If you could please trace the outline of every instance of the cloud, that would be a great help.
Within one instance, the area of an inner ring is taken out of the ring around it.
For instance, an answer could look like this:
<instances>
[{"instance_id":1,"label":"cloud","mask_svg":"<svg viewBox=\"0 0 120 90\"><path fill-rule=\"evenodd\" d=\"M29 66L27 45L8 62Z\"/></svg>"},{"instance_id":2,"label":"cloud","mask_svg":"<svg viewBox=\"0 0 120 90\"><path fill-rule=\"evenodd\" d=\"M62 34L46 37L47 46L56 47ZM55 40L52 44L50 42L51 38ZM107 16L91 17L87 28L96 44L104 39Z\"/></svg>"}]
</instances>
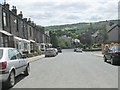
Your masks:
<instances>
[{"instance_id":1,"label":"cloud","mask_svg":"<svg viewBox=\"0 0 120 90\"><path fill-rule=\"evenodd\" d=\"M103 20L112 19L117 19L118 17L118 2L119 0L85 0L28 0L7 0L7 1L10 5L11 6L15 5L16 7L17 5L18 13L23 10L24 17L31 18L33 19L36 24L39 24L44 26L60 24L74 23L79 22L87 22Z\"/></svg>"},{"instance_id":2,"label":"cloud","mask_svg":"<svg viewBox=\"0 0 120 90\"><path fill-rule=\"evenodd\" d=\"M92 15L90 19L93 21L101 20L103 17L102 16L94 15L93 16Z\"/></svg>"},{"instance_id":3,"label":"cloud","mask_svg":"<svg viewBox=\"0 0 120 90\"><path fill-rule=\"evenodd\" d=\"M66 19L74 20L79 19L79 17L74 15L69 15Z\"/></svg>"}]
</instances>

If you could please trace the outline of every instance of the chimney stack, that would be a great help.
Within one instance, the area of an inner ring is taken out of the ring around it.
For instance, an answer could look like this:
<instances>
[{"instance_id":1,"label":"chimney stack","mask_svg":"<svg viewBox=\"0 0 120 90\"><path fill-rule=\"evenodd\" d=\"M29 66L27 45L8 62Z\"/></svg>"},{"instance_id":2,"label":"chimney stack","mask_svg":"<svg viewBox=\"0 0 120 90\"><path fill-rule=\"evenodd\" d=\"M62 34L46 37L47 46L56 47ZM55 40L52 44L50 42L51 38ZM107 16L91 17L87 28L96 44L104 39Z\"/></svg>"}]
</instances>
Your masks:
<instances>
[{"instance_id":1,"label":"chimney stack","mask_svg":"<svg viewBox=\"0 0 120 90\"><path fill-rule=\"evenodd\" d=\"M17 15L17 11L16 6L12 6L12 12Z\"/></svg>"},{"instance_id":2,"label":"chimney stack","mask_svg":"<svg viewBox=\"0 0 120 90\"><path fill-rule=\"evenodd\" d=\"M3 7L9 10L9 6L11 6L7 3L6 5L6 2L4 2Z\"/></svg>"},{"instance_id":3,"label":"chimney stack","mask_svg":"<svg viewBox=\"0 0 120 90\"><path fill-rule=\"evenodd\" d=\"M27 22L27 18L23 18L23 20Z\"/></svg>"},{"instance_id":4,"label":"chimney stack","mask_svg":"<svg viewBox=\"0 0 120 90\"><path fill-rule=\"evenodd\" d=\"M30 19L29 17L28 22L31 23L31 18Z\"/></svg>"},{"instance_id":5,"label":"chimney stack","mask_svg":"<svg viewBox=\"0 0 120 90\"><path fill-rule=\"evenodd\" d=\"M21 12L20 10L20 14L17 15L21 18L23 18L22 10Z\"/></svg>"}]
</instances>

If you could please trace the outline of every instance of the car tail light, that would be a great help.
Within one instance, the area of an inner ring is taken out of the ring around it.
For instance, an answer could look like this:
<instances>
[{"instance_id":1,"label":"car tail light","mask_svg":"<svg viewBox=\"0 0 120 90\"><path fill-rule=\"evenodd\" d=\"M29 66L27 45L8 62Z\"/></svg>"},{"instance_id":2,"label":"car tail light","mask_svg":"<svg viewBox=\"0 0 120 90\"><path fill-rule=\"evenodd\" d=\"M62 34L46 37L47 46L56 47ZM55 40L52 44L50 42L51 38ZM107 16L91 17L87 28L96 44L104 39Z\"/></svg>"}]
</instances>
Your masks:
<instances>
[{"instance_id":1,"label":"car tail light","mask_svg":"<svg viewBox=\"0 0 120 90\"><path fill-rule=\"evenodd\" d=\"M0 65L0 69L5 69L7 66L7 61L3 61L5 62L1 62Z\"/></svg>"},{"instance_id":2,"label":"car tail light","mask_svg":"<svg viewBox=\"0 0 120 90\"><path fill-rule=\"evenodd\" d=\"M119 55L118 52L115 52L111 54L114 56L118 56Z\"/></svg>"}]
</instances>

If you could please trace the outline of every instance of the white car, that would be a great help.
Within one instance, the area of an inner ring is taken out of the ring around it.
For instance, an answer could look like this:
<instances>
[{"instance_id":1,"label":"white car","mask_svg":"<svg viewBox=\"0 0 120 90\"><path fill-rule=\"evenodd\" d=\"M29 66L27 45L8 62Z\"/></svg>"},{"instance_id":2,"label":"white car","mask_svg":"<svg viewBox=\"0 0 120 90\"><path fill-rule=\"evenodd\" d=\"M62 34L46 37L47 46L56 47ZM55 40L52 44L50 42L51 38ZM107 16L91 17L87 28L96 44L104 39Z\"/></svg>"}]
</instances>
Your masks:
<instances>
[{"instance_id":1,"label":"white car","mask_svg":"<svg viewBox=\"0 0 120 90\"><path fill-rule=\"evenodd\" d=\"M74 49L74 52L82 52L82 49L81 48L78 48Z\"/></svg>"},{"instance_id":2,"label":"white car","mask_svg":"<svg viewBox=\"0 0 120 90\"><path fill-rule=\"evenodd\" d=\"M14 86L15 82L15 77L22 73L23 71L26 76L29 75L29 69L30 71L29 62L27 62L26 57L21 54L17 49L13 48L6 48L0 47L0 82L1 82L5 83L5 86L10 87Z\"/></svg>"},{"instance_id":3,"label":"white car","mask_svg":"<svg viewBox=\"0 0 120 90\"><path fill-rule=\"evenodd\" d=\"M56 50L53 48L47 48L45 52L45 57L54 56L52 57L56 56Z\"/></svg>"},{"instance_id":4,"label":"white car","mask_svg":"<svg viewBox=\"0 0 120 90\"><path fill-rule=\"evenodd\" d=\"M56 52L56 55L58 55L58 51L57 48L54 48Z\"/></svg>"}]
</instances>

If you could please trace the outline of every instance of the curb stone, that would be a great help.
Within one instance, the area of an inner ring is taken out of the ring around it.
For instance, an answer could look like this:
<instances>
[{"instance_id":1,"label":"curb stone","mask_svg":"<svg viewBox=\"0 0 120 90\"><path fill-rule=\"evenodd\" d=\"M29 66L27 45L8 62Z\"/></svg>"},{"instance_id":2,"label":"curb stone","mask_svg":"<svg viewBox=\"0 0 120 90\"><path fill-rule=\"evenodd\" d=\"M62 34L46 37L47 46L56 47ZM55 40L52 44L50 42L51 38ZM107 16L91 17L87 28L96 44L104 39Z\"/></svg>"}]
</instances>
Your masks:
<instances>
[{"instance_id":1,"label":"curb stone","mask_svg":"<svg viewBox=\"0 0 120 90\"><path fill-rule=\"evenodd\" d=\"M45 57L45 55L39 55L41 56L36 56L31 58L27 58L28 62L31 63L41 59Z\"/></svg>"},{"instance_id":2,"label":"curb stone","mask_svg":"<svg viewBox=\"0 0 120 90\"><path fill-rule=\"evenodd\" d=\"M103 57L103 55L101 54L92 54L95 56L99 57Z\"/></svg>"}]
</instances>

